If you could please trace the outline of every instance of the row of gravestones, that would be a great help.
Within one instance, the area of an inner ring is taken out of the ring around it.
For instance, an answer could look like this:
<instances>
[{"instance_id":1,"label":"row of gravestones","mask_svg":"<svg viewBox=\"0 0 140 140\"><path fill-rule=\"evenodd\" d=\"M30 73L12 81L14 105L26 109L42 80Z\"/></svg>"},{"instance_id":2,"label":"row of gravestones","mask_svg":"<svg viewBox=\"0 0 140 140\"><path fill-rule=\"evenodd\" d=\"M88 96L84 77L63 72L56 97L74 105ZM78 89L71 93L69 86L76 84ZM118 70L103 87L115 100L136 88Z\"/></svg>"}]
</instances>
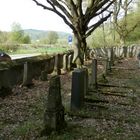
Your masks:
<instances>
[{"instance_id":1,"label":"row of gravestones","mask_svg":"<svg viewBox=\"0 0 140 140\"><path fill-rule=\"evenodd\" d=\"M70 53L63 54L59 54L55 55L54 60L53 69L52 67L53 72L52 70L51 73L53 75L60 75L61 73L65 73L67 71L71 70L72 68L73 55L74 55L73 51L68 52ZM32 72L33 74L32 69L32 65L30 63L26 62L24 65L23 81L22 85L24 86L28 86L32 85L32 78L33 80ZM45 65L44 69L42 70L41 71L40 76L39 74L39 79L43 81L49 80L48 79L48 77L47 77L49 73L48 70L49 66L50 67L52 66Z\"/></svg>"},{"instance_id":2,"label":"row of gravestones","mask_svg":"<svg viewBox=\"0 0 140 140\"><path fill-rule=\"evenodd\" d=\"M50 79L50 81L49 90L47 98L45 107L44 120L44 128L43 133L44 135L48 135L53 131L58 131L66 127L66 123L64 115L65 114L64 110L64 106L62 104L61 91L60 78L57 74ZM84 67L85 68L75 68L73 72L72 73L72 78L71 97L71 109L72 111L76 111L80 109L84 106L84 98L88 93L89 88L97 88L98 85L97 80L97 65L98 60L97 59L93 59L91 65L91 67L92 71L90 76L88 68ZM104 63L106 74L110 71L110 67L111 65L109 59L101 59L106 62Z\"/></svg>"},{"instance_id":3,"label":"row of gravestones","mask_svg":"<svg viewBox=\"0 0 140 140\"><path fill-rule=\"evenodd\" d=\"M49 74L53 72L59 74L71 69L74 52L73 51L69 51L63 54L58 54L49 58L41 60L35 61L25 61L24 64L22 63L11 66L13 67L2 69L0 69L0 96L1 96L9 94L10 89L15 85L20 84L27 86L31 84L32 84L32 79L40 77L41 80L47 80L47 74ZM137 49L138 48L136 45L132 45L128 47L122 47L102 48L98 48L90 50L89 56L92 53L94 53L94 58L105 57L108 59L109 59L110 63L106 65L108 65L114 61L111 61L115 58L117 58L131 56L131 57L136 55Z\"/></svg>"},{"instance_id":4,"label":"row of gravestones","mask_svg":"<svg viewBox=\"0 0 140 140\"><path fill-rule=\"evenodd\" d=\"M10 67L0 69L0 96L3 97L4 97L10 94L14 86L17 85L29 86L33 84L32 82L32 78L33 79L47 80L47 75L53 73L61 74L71 69L72 67L72 63L74 52L72 51L67 51L66 53L60 54L55 55L48 58L44 58L40 60L36 59L32 59L32 58L25 61L18 60L10 62L12 63Z\"/></svg>"},{"instance_id":5,"label":"row of gravestones","mask_svg":"<svg viewBox=\"0 0 140 140\"><path fill-rule=\"evenodd\" d=\"M49 93L48 94L46 104L46 110L44 116L44 124L45 126L43 132L45 135L49 135L52 131L58 131L66 127L66 123L64 115L64 107L62 104L61 92L60 77L57 75L50 79ZM97 70L98 64L98 60L101 61L98 59L92 59L91 68L91 74L89 74L89 70L85 67L86 68L76 68L72 73L72 78L71 97L71 110L74 111L80 110L84 105L84 99L86 95L87 95L90 88L93 89L97 89L98 87L97 79L98 77ZM114 64L117 52L118 52L118 49L114 48L111 48L107 50L109 55L101 60L102 61L104 61L104 74L106 75L110 72L111 72L112 67ZM128 47L126 52L126 47L123 47L122 50L123 57L131 57L136 55L137 51L137 47L136 49L133 45L130 50ZM119 51L118 56L121 57L122 57L122 56ZM127 54L131 54L132 55L127 55ZM134 52L131 50L135 50Z\"/></svg>"},{"instance_id":6,"label":"row of gravestones","mask_svg":"<svg viewBox=\"0 0 140 140\"><path fill-rule=\"evenodd\" d=\"M60 85L60 77L57 75L53 77L50 79L50 87L49 87L49 93L48 93L47 102L46 102L46 110L44 115L44 124L45 124L44 133L45 133L45 135L47 135L50 134L52 131L58 131L66 127L66 121L65 121L64 115L64 108L62 104L62 99L61 99L61 85ZM90 64L91 65L91 74L89 73L90 70L86 68L77 68L72 72L72 88L71 88L71 109L72 111L76 111L80 109L84 106L84 99L88 92L90 88L97 88L98 87L97 78L98 78L98 61L100 61L98 58L98 56L96 56L97 59L92 59L92 63ZM104 52L107 52L107 55L103 55L105 58L102 59L101 61L104 61L104 74L107 75L109 72L111 72L112 67L114 65L115 59L117 57L122 57L125 58L125 57L133 57L136 56L139 47L132 46L128 48L124 46L123 48L109 48L107 51L105 49ZM101 51L99 51L100 49L96 49L96 51L98 51L98 53L96 52L96 55L99 55L99 52L103 52L103 49L101 49Z\"/></svg>"},{"instance_id":7,"label":"row of gravestones","mask_svg":"<svg viewBox=\"0 0 140 140\"><path fill-rule=\"evenodd\" d=\"M133 57L137 55L137 51L139 47L139 45L131 45L129 46L116 47L118 46L115 47L107 48L106 47L102 48L95 48L94 50L94 48L89 51L89 53L90 57L94 57L92 58L99 57L107 57L109 54L111 49L112 51L113 49L114 55L116 58L125 57Z\"/></svg>"}]
</instances>

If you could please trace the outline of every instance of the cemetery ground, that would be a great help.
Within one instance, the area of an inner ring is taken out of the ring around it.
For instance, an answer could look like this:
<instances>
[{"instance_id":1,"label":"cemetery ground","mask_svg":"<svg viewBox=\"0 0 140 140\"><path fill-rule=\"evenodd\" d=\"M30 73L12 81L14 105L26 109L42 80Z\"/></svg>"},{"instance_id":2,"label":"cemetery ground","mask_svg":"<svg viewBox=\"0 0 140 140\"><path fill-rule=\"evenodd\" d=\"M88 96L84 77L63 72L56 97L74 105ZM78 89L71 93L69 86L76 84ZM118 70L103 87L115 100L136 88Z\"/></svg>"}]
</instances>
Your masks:
<instances>
[{"instance_id":1,"label":"cemetery ground","mask_svg":"<svg viewBox=\"0 0 140 140\"><path fill-rule=\"evenodd\" d=\"M62 101L65 108L65 119L67 123L67 127L63 130L59 132L54 132L49 136L45 136L41 134L43 127L44 101L47 95L49 82L45 81L34 80L34 86L29 88L17 86L13 88L13 94L8 96L4 98L0 98L0 139L3 140L95 140L139 140L140 136L140 69L138 69L138 63L136 58L123 59L120 63L116 63L111 72L107 76L105 81L99 78L98 81L99 85L97 90L90 89L85 99L85 103L83 108L79 111L70 111L71 85L71 72L61 76L61 87Z\"/></svg>"}]
</instances>

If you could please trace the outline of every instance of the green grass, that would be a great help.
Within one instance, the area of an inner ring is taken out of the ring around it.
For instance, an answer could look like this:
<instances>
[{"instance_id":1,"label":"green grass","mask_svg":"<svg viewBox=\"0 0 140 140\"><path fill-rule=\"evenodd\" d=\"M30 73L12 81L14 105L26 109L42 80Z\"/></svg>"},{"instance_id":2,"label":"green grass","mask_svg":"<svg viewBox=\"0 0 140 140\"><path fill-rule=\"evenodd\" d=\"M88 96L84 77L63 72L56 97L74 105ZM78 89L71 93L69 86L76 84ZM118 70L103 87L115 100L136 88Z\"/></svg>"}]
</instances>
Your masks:
<instances>
[{"instance_id":1,"label":"green grass","mask_svg":"<svg viewBox=\"0 0 140 140\"><path fill-rule=\"evenodd\" d=\"M47 48L44 47L40 48L31 48L27 49L21 48L14 52L11 53L14 54L27 54L31 53L29 54L38 53L45 54L43 53L47 54L60 53L61 53L68 50L68 48L58 47L54 47L50 48L52 47L49 48L45 47Z\"/></svg>"},{"instance_id":2,"label":"green grass","mask_svg":"<svg viewBox=\"0 0 140 140\"><path fill-rule=\"evenodd\" d=\"M33 132L37 131L38 134L38 131L41 131L43 126L43 123L39 120L32 120L30 121L29 121L19 124L20 125L13 130L13 135L15 135L15 137L21 137L19 136L23 137L28 135L32 132L30 131L35 131Z\"/></svg>"},{"instance_id":3,"label":"green grass","mask_svg":"<svg viewBox=\"0 0 140 140\"><path fill-rule=\"evenodd\" d=\"M13 54L30 54L37 53L44 54L44 53L46 54L61 53L63 52L72 49L68 46L56 45L42 45L26 44L20 45L19 43L18 45L12 44L7 44L9 45L5 44L6 45L2 44L4 45L0 45L0 49L12 55Z\"/></svg>"}]
</instances>

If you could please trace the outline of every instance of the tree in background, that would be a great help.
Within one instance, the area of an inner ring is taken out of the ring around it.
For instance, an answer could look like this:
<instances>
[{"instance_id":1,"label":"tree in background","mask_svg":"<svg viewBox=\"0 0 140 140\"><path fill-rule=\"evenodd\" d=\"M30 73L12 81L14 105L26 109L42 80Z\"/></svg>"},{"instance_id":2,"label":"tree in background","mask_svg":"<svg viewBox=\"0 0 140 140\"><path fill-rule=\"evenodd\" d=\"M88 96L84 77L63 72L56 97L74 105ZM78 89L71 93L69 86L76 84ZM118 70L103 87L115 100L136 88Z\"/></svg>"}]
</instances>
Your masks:
<instances>
[{"instance_id":1,"label":"tree in background","mask_svg":"<svg viewBox=\"0 0 140 140\"><path fill-rule=\"evenodd\" d=\"M49 31L46 37L42 39L41 40L40 42L44 44L48 44L52 45L57 43L59 37L57 33L58 32L53 31Z\"/></svg>"},{"instance_id":2,"label":"tree in background","mask_svg":"<svg viewBox=\"0 0 140 140\"><path fill-rule=\"evenodd\" d=\"M30 37L27 35L25 35L23 30L22 29L20 24L18 23L13 23L12 26L12 30L10 35L10 39L12 43L27 44L31 42Z\"/></svg>"},{"instance_id":3,"label":"tree in background","mask_svg":"<svg viewBox=\"0 0 140 140\"><path fill-rule=\"evenodd\" d=\"M8 41L8 39L9 33L7 32L0 31L0 43L7 43Z\"/></svg>"},{"instance_id":4,"label":"tree in background","mask_svg":"<svg viewBox=\"0 0 140 140\"><path fill-rule=\"evenodd\" d=\"M116 2L115 0L114 7L113 18L113 22L114 32L115 30L118 34L120 38L120 44L122 45L126 44L126 40L127 38L130 34L130 33L134 31L138 24L139 23L137 23L130 25L128 19L129 21L129 16L131 12L130 11L132 7L131 7L134 1L135 0L117 0ZM115 39L115 32L114 34L114 41Z\"/></svg>"},{"instance_id":5,"label":"tree in background","mask_svg":"<svg viewBox=\"0 0 140 140\"><path fill-rule=\"evenodd\" d=\"M57 43L58 38L59 38L57 33L54 31L49 31L47 36L48 42L48 44L53 44Z\"/></svg>"},{"instance_id":6,"label":"tree in background","mask_svg":"<svg viewBox=\"0 0 140 140\"><path fill-rule=\"evenodd\" d=\"M133 32L127 37L127 41L136 42L140 43L140 1L138 0L136 2L137 6L134 12L130 14L129 15L128 19L129 25L133 26L131 25L137 25L137 26Z\"/></svg>"},{"instance_id":7,"label":"tree in background","mask_svg":"<svg viewBox=\"0 0 140 140\"><path fill-rule=\"evenodd\" d=\"M118 33L116 31L112 21L112 15L110 18L110 22L105 22L98 28L94 31L90 37L88 37L87 42L89 46L96 47L104 47L105 45L108 46L113 46L119 44L120 44L120 37ZM127 29L130 30L131 28L136 26L135 30L129 33L125 40L126 44L140 43L140 1L138 0L136 2L136 0L132 2L129 7L127 17ZM123 16L118 18L118 23L119 25L122 21ZM114 8L112 5L112 9ZM123 13L122 9L121 12Z\"/></svg>"},{"instance_id":8,"label":"tree in background","mask_svg":"<svg viewBox=\"0 0 140 140\"><path fill-rule=\"evenodd\" d=\"M72 29L74 35L75 41L75 58L74 56L75 63L77 59L80 63L82 65L84 61L84 55L86 55L87 46L86 39L87 37L91 35L91 33L105 21L110 17L112 12L110 11L106 12L109 7L112 5L115 0L47 0L43 2L42 2L38 0L32 0L39 6L40 6L45 9L51 11L55 13L62 18L65 23ZM103 18L99 18L97 17L103 13L104 13L105 11L106 13L104 17ZM92 23L91 21L94 19L94 20Z\"/></svg>"}]
</instances>

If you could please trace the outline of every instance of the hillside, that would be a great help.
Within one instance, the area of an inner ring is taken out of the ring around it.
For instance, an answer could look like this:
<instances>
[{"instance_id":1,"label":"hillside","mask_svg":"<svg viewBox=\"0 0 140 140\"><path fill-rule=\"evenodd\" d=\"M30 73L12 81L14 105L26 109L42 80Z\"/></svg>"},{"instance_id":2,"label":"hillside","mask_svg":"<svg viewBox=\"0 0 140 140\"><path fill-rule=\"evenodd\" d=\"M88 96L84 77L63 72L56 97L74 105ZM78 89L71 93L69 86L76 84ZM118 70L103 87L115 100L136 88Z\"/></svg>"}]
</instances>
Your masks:
<instances>
[{"instance_id":1,"label":"hillside","mask_svg":"<svg viewBox=\"0 0 140 140\"><path fill-rule=\"evenodd\" d=\"M26 29L24 30L25 34L28 34L30 36L31 40L36 41L34 40L38 40L47 36L49 34L47 33L51 31L47 30L49 31L42 30L32 29ZM68 38L68 37L70 34L71 33L61 32L57 32L57 33L60 39L61 38Z\"/></svg>"}]
</instances>

